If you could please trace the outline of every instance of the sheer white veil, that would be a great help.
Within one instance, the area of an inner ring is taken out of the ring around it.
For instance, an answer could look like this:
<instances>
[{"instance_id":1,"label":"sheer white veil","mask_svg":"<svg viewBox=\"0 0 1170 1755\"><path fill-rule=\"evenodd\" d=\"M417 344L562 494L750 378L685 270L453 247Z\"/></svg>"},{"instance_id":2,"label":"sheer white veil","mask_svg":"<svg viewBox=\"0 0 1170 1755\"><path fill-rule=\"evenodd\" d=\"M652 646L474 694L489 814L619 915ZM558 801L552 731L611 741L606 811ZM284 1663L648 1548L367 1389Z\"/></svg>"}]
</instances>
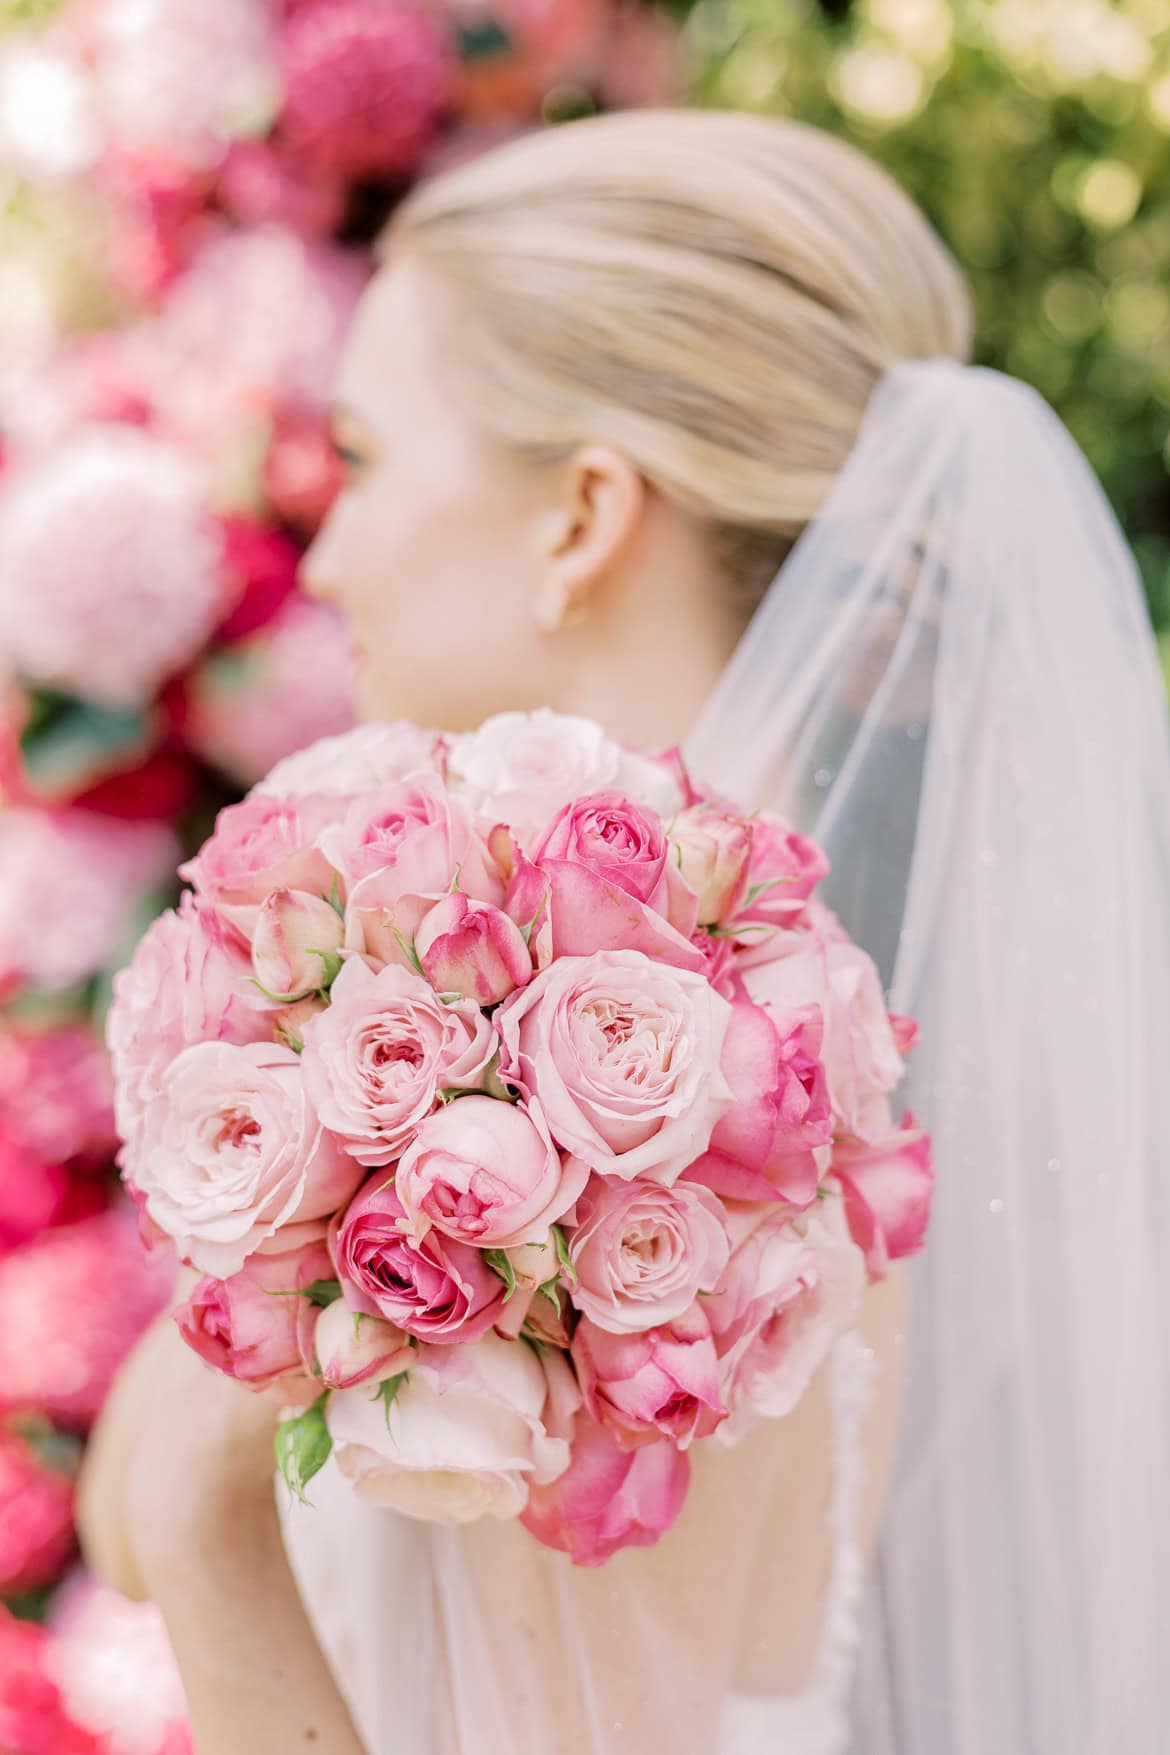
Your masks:
<instances>
[{"instance_id":1,"label":"sheer white veil","mask_svg":"<svg viewBox=\"0 0 1170 1755\"><path fill-rule=\"evenodd\" d=\"M936 1201L926 1251L912 1262L905 1401L894 1478L869 1579L853 1714L858 1755L1155 1755L1170 1739L1170 755L1164 694L1136 568L1101 486L1067 430L1037 391L993 369L934 358L895 364L879 381L833 492L779 571L685 746L695 775L751 806L777 807L823 843L834 865L825 893L847 928L878 960L893 1011L916 1014L923 1028L902 1096L936 1136Z\"/></svg>"}]
</instances>

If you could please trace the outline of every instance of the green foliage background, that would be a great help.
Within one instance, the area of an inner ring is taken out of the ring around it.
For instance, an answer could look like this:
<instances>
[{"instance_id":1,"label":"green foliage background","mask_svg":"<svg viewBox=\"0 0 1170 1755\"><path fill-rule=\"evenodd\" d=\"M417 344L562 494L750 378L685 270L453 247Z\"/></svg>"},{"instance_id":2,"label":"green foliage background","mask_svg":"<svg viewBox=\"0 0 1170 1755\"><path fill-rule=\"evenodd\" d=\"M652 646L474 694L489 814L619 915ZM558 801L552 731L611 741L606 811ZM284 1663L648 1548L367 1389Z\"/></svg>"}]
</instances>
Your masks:
<instances>
[{"instance_id":1,"label":"green foliage background","mask_svg":"<svg viewBox=\"0 0 1170 1755\"><path fill-rule=\"evenodd\" d=\"M754 0L696 0L685 22L692 96L700 104L795 116L849 138L887 167L919 202L968 275L977 311L977 359L1030 381L1051 402L1090 458L1134 547L1166 658L1170 663L1170 0Z\"/></svg>"}]
</instances>

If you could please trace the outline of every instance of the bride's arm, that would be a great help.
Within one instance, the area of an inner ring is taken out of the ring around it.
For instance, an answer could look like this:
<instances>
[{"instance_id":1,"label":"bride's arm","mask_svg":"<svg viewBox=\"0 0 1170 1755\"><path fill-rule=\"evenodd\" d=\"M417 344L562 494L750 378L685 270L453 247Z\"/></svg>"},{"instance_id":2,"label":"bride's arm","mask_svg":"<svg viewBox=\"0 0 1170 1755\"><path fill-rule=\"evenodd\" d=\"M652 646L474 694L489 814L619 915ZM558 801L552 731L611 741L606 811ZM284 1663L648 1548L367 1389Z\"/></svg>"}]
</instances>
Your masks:
<instances>
[{"instance_id":1,"label":"bride's arm","mask_svg":"<svg viewBox=\"0 0 1170 1755\"><path fill-rule=\"evenodd\" d=\"M304 1748L325 1755L368 1755L311 1628L285 1554L273 1488L273 1436L279 1409L269 1396L254 1396L205 1367L183 1342L166 1313L148 1329L121 1369L86 1452L78 1493L78 1521L84 1554L98 1575L131 1598L154 1600L163 1614L185 1688L197 1755L271 1755Z\"/></svg>"}]
</instances>

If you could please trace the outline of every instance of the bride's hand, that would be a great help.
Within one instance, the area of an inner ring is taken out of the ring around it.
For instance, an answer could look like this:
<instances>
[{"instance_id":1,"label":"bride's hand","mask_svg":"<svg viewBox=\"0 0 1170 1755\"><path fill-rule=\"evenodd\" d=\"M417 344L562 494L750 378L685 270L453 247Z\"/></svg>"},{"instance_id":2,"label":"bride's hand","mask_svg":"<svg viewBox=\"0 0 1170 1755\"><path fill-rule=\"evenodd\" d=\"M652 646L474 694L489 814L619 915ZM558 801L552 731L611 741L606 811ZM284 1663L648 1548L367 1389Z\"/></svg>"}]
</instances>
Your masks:
<instances>
[{"instance_id":1,"label":"bride's hand","mask_svg":"<svg viewBox=\"0 0 1170 1755\"><path fill-rule=\"evenodd\" d=\"M223 1545L238 1544L251 1525L276 1518L274 1435L287 1396L275 1388L256 1394L208 1367L183 1341L169 1308L154 1319L123 1363L87 1447L78 1484L77 1515L82 1547L91 1568L122 1593L138 1600L157 1594L162 1583L185 1570L197 1556L205 1566ZM184 1269L175 1302L184 1297L200 1276Z\"/></svg>"}]
</instances>

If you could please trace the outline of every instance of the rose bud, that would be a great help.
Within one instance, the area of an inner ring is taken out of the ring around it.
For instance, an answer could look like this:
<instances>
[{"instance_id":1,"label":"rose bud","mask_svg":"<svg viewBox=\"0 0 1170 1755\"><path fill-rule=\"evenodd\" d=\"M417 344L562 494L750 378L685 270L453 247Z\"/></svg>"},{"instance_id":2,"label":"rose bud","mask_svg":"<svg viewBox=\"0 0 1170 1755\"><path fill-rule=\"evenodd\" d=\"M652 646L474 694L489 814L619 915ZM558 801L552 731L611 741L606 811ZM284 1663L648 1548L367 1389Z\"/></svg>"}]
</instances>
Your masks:
<instances>
[{"instance_id":1,"label":"rose bud","mask_svg":"<svg viewBox=\"0 0 1170 1755\"><path fill-rule=\"evenodd\" d=\"M733 912L744 892L752 847L752 828L742 817L701 804L680 812L670 831L671 857L678 862L683 878L697 894L699 905L698 920L701 925L716 925Z\"/></svg>"},{"instance_id":2,"label":"rose bud","mask_svg":"<svg viewBox=\"0 0 1170 1755\"><path fill-rule=\"evenodd\" d=\"M292 1002L327 986L340 965L339 955L344 935L344 922L329 902L304 890L277 890L269 895L259 909L252 945L253 968L259 985L273 998Z\"/></svg>"},{"instance_id":3,"label":"rose bud","mask_svg":"<svg viewBox=\"0 0 1170 1755\"><path fill-rule=\"evenodd\" d=\"M314 1343L323 1383L329 1388L346 1389L372 1378L382 1379L409 1369L414 1351L408 1336L395 1325L372 1315L351 1311L341 1299L336 1299L321 1312L315 1331Z\"/></svg>"},{"instance_id":4,"label":"rose bud","mask_svg":"<svg viewBox=\"0 0 1170 1755\"><path fill-rule=\"evenodd\" d=\"M517 924L502 910L455 890L431 908L420 924L415 935L415 951L428 980L439 992L460 994L486 1006L496 1003L532 978L532 962L527 944Z\"/></svg>"}]
</instances>

